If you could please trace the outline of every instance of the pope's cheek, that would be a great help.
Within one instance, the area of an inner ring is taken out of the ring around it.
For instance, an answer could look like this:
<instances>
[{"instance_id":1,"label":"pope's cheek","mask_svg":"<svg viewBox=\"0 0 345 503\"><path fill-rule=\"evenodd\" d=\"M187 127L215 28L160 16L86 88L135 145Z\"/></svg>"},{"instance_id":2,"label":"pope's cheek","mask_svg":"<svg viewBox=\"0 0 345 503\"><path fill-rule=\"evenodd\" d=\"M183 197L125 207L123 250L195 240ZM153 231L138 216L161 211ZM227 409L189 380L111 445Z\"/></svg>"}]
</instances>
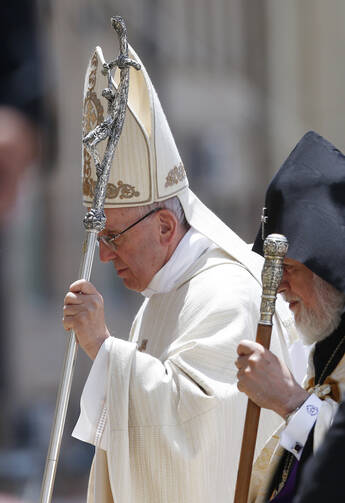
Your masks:
<instances>
[{"instance_id":1,"label":"pope's cheek","mask_svg":"<svg viewBox=\"0 0 345 503\"><path fill-rule=\"evenodd\" d=\"M137 289L139 288L139 283L136 277L131 270L127 268L126 270L125 270L121 273L119 275L123 281L124 285L129 289L139 291L141 291Z\"/></svg>"}]
</instances>

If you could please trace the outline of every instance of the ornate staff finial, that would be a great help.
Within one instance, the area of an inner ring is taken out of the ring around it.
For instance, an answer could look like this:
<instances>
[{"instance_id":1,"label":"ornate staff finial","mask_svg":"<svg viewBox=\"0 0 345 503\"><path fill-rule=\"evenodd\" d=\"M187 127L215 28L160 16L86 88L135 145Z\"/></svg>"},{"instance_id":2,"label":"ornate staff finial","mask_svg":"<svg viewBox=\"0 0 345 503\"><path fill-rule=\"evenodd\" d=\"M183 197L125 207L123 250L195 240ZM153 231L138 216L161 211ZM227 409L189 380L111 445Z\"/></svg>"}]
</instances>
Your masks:
<instances>
[{"instance_id":1,"label":"ornate staff finial","mask_svg":"<svg viewBox=\"0 0 345 503\"><path fill-rule=\"evenodd\" d=\"M272 318L275 311L275 304L278 288L282 278L283 272L283 261L288 249L288 242L285 236L280 234L270 234L265 240L263 245L265 261L262 273L262 281L263 287L260 311L260 319L259 323L265 325L272 325Z\"/></svg>"},{"instance_id":2,"label":"ornate staff finial","mask_svg":"<svg viewBox=\"0 0 345 503\"><path fill-rule=\"evenodd\" d=\"M83 143L93 159L95 165L97 178L93 206L91 210L85 215L83 223L86 229L101 231L105 226L106 219L104 213L104 204L111 166L114 154L123 126L127 104L129 84L129 68L132 67L139 71L140 64L128 57L128 52L127 31L123 18L119 16L111 17L111 23L119 38L120 48L120 53L118 57L109 63L104 63L102 73L107 76L108 86L102 92L102 96L108 101L107 114L105 119L86 135L83 139ZM97 150L97 144L109 138L103 159L101 161ZM115 68L120 68L120 82L117 88L114 83L112 72Z\"/></svg>"}]
</instances>

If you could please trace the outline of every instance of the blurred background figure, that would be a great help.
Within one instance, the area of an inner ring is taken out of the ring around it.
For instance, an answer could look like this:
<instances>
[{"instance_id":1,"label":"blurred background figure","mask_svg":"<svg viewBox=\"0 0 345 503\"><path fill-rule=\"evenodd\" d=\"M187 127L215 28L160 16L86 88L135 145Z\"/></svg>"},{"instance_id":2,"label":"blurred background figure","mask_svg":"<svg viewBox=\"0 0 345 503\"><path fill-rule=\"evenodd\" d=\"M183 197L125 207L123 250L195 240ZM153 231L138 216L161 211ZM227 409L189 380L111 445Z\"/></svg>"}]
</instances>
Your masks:
<instances>
[{"instance_id":1,"label":"blurred background figure","mask_svg":"<svg viewBox=\"0 0 345 503\"><path fill-rule=\"evenodd\" d=\"M197 195L244 239L253 241L257 229L265 187L292 147L307 130L314 129L343 151L345 147L345 66L341 64L345 50L345 3L340 0L212 0L53 0L17 0L13 6L1 6L1 52L0 105L15 111L12 128L20 131L24 139L16 141L15 153L0 161L0 236L1 297L0 356L1 416L0 433L0 492L5 490L26 501L37 501L55 404L57 387L61 373L66 341L61 322L61 299L78 270L83 236L81 194L81 109L84 75L90 55L97 44L102 45L106 60L112 59L119 51L109 18L120 13L126 20L129 41L138 50L157 89L193 188ZM79 409L79 396L91 363L79 352L56 484L56 502L76 503L85 499L88 469L92 453L70 437ZM128 334L130 321L138 307L138 297L125 290L105 265L100 266L96 257L92 279L108 301L105 307L108 326L116 326L116 336ZM8 163L16 164L21 174L17 178L12 167L5 191L3 167ZM0 144L13 133L7 118L5 132L0 134ZM10 201L16 201L9 214ZM22 128L15 127L17 117Z\"/></svg>"},{"instance_id":2,"label":"blurred background figure","mask_svg":"<svg viewBox=\"0 0 345 503\"><path fill-rule=\"evenodd\" d=\"M12 211L17 198L19 186L29 165L38 157L38 138L42 114L42 94L40 78L41 71L34 25L33 12L29 2L23 2L14 7L8 5L2 8L1 20L0 41L2 50L0 88L0 241L3 237L3 233ZM1 349L1 367L0 385L2 389L5 381L5 354ZM1 299L1 326L4 327L6 314L3 299ZM1 293L5 300L5 287L1 281ZM5 344L5 334L2 332L0 344ZM1 257L4 247L1 242Z\"/></svg>"},{"instance_id":3,"label":"blurred background figure","mask_svg":"<svg viewBox=\"0 0 345 503\"><path fill-rule=\"evenodd\" d=\"M38 156L38 136L43 117L42 94L42 71L35 26L35 12L30 1L22 0L14 5L10 4L2 7L0 40L2 52L1 64L0 95L0 220L2 226L8 217L16 200L18 186L23 177L25 170Z\"/></svg>"},{"instance_id":4,"label":"blurred background figure","mask_svg":"<svg viewBox=\"0 0 345 503\"><path fill-rule=\"evenodd\" d=\"M13 335L10 312L12 301L9 297L9 287L12 281L12 275L7 274L11 250L10 243L10 234L15 222L15 208L22 189L29 176L29 171L36 169L41 161L40 140L44 126L44 111L43 72L36 27L36 9L30 0L22 0L2 5L0 21L1 72L0 83L0 397L2 405L2 412L0 422L0 479L1 483L0 502L17 502L2 492L17 486L19 481L33 473L35 462L30 452L26 450L27 442L20 442L17 429L23 429L22 419L16 418L17 426L13 427L15 417L11 417L10 408L13 398L9 397L11 373L10 357L12 350L10 340Z\"/></svg>"},{"instance_id":5,"label":"blurred background figure","mask_svg":"<svg viewBox=\"0 0 345 503\"><path fill-rule=\"evenodd\" d=\"M37 131L26 115L14 106L7 106L4 103L0 108L0 178L1 182L0 189L0 206L1 224L5 225L16 199L19 184L25 173L26 168L34 159L37 153L38 142L37 141ZM4 81L1 82L3 88Z\"/></svg>"}]
</instances>

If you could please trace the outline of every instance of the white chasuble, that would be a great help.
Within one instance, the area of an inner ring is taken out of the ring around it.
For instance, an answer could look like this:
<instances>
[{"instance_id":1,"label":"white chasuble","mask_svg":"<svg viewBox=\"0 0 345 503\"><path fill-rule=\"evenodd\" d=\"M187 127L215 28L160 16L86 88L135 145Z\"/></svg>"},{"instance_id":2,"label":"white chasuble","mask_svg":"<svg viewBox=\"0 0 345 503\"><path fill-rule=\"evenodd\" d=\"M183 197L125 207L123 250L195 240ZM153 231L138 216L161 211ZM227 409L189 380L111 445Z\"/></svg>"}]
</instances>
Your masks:
<instances>
[{"instance_id":1,"label":"white chasuble","mask_svg":"<svg viewBox=\"0 0 345 503\"><path fill-rule=\"evenodd\" d=\"M247 398L237 390L236 348L241 338L255 340L261 294L261 285L243 265L230 259L226 253L217 248L210 248L180 277L177 285L170 292L154 294L144 302L133 324L130 338L138 343L112 338L107 340L109 354L106 398L107 424L101 444L104 449L97 448L89 484L88 503L97 503L228 503L232 501L237 472ZM289 363L286 327L292 320L288 312L283 320L276 317L271 346L275 354ZM260 451L269 436L279 423L279 418L272 412L262 411L256 451ZM138 346L146 347L144 352L138 351Z\"/></svg>"}]
</instances>

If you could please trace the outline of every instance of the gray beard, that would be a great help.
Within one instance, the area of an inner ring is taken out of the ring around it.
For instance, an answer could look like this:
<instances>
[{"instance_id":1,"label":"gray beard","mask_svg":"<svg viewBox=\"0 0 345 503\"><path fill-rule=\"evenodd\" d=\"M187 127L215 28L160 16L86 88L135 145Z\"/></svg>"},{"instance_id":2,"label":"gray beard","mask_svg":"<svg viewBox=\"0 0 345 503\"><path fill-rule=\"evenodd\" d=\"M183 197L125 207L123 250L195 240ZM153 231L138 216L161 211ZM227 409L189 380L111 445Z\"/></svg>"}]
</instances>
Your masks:
<instances>
[{"instance_id":1,"label":"gray beard","mask_svg":"<svg viewBox=\"0 0 345 503\"><path fill-rule=\"evenodd\" d=\"M316 311L310 308L307 308L301 300L300 311L295 318L296 327L300 333L301 338L305 345L309 345L322 340L328 336L337 328L340 323L342 314L345 306L345 295L337 290L328 283L315 274L313 276L313 286L318 303L319 309Z\"/></svg>"}]
</instances>

